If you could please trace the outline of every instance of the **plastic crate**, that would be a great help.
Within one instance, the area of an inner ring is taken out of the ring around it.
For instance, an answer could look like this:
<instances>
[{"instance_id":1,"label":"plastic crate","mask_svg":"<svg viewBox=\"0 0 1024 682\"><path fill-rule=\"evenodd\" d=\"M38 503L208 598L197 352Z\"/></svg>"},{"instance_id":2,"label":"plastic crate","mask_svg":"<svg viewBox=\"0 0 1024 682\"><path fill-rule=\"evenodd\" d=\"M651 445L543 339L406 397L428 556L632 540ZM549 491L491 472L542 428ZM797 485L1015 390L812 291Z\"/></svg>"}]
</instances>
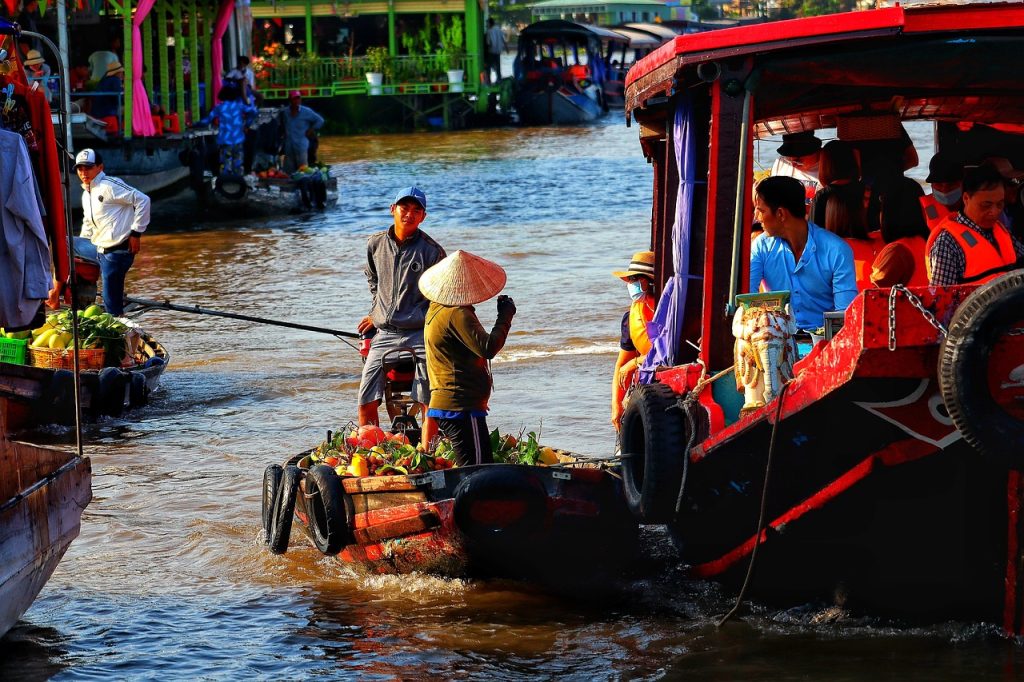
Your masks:
<instances>
[{"instance_id":1,"label":"plastic crate","mask_svg":"<svg viewBox=\"0 0 1024 682\"><path fill-rule=\"evenodd\" d=\"M22 365L26 364L26 353L28 344L28 340L24 339L13 339L0 337L0 361L11 364Z\"/></svg>"}]
</instances>

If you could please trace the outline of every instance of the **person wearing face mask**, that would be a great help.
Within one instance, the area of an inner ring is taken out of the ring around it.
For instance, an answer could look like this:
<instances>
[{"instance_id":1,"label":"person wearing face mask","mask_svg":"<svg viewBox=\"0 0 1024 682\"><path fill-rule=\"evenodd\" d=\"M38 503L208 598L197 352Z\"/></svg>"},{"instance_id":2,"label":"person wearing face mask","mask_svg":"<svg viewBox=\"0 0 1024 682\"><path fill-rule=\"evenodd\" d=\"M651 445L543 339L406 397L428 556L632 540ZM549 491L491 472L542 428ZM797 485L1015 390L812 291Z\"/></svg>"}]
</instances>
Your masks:
<instances>
[{"instance_id":1,"label":"person wearing face mask","mask_svg":"<svg viewBox=\"0 0 1024 682\"><path fill-rule=\"evenodd\" d=\"M921 197L920 201L929 230L935 230L948 215L957 213L963 208L962 189L963 165L948 153L939 151L933 156L929 163L929 173L925 181L931 185L932 193Z\"/></svg>"},{"instance_id":2,"label":"person wearing face mask","mask_svg":"<svg viewBox=\"0 0 1024 682\"><path fill-rule=\"evenodd\" d=\"M612 399L611 420L616 430L619 430L624 409L624 400L627 390L634 382L637 369L652 346L647 331L647 325L653 317L656 305L653 293L654 275L654 251L642 251L634 254L627 270L611 273L626 282L631 304L629 309L622 318L620 348L616 362L612 388Z\"/></svg>"}]
</instances>

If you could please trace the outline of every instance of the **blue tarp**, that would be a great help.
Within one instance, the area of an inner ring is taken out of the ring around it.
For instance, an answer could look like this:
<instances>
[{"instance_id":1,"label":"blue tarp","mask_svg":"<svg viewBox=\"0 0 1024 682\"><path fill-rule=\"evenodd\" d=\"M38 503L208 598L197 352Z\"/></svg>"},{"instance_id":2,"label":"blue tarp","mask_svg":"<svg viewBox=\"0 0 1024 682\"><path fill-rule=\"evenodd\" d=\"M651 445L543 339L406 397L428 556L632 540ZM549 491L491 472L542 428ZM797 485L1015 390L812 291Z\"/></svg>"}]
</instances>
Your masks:
<instances>
[{"instance_id":1,"label":"blue tarp","mask_svg":"<svg viewBox=\"0 0 1024 682\"><path fill-rule=\"evenodd\" d=\"M695 163L692 102L688 95L684 94L680 96L674 119L673 130L674 154L680 178L676 201L676 208L672 230L673 274L668 280L660 298L652 321L648 325L648 333L653 345L640 369L640 383L652 383L657 366L671 366L677 363L678 349L680 345L690 265L689 261L693 196L695 181Z\"/></svg>"}]
</instances>

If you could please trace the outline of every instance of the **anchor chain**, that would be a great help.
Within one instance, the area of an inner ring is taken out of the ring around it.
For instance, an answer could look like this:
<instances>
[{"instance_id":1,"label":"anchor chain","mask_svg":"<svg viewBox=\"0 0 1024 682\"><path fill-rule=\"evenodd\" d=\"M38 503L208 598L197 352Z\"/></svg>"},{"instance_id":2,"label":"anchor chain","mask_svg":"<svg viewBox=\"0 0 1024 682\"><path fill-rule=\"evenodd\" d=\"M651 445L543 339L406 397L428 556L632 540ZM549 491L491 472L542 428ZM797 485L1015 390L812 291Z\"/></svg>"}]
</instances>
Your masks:
<instances>
[{"instance_id":1,"label":"anchor chain","mask_svg":"<svg viewBox=\"0 0 1024 682\"><path fill-rule=\"evenodd\" d=\"M898 293L902 292L912 306L919 311L927 322L937 330L944 337L948 335L948 331L945 326L941 324L932 312L925 308L920 299L901 284L896 284L891 287L889 296L888 307L889 339L887 348L891 351L896 351L896 300Z\"/></svg>"}]
</instances>

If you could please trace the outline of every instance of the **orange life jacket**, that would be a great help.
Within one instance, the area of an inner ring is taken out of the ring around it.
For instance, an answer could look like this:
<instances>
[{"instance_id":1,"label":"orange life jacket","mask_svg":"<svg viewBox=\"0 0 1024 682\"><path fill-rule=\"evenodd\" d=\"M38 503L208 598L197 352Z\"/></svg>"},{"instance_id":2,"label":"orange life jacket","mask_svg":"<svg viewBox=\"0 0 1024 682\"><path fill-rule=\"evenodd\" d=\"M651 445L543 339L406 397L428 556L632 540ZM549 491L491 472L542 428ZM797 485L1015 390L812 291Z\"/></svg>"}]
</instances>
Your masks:
<instances>
[{"instance_id":1,"label":"orange life jacket","mask_svg":"<svg viewBox=\"0 0 1024 682\"><path fill-rule=\"evenodd\" d=\"M878 253L884 245L878 232L872 232L868 240L849 238L844 240L851 246L853 251L856 283L859 292L874 286L870 279L872 266Z\"/></svg>"},{"instance_id":2,"label":"orange life jacket","mask_svg":"<svg viewBox=\"0 0 1024 682\"><path fill-rule=\"evenodd\" d=\"M936 200L932 194L920 196L919 200L922 207L925 219L929 230L934 231L939 225L953 210Z\"/></svg>"},{"instance_id":3,"label":"orange life jacket","mask_svg":"<svg viewBox=\"0 0 1024 682\"><path fill-rule=\"evenodd\" d=\"M941 232L946 231L954 238L964 252L966 260L965 270L963 275L965 279L974 277L986 271L1016 262L1016 256L1010 231L998 221L992 229L999 249L992 246L990 242L970 228L956 221L956 214L951 214L944 219L935 230L931 232L926 245L928 278L931 279L932 266L930 255L934 241ZM996 275L992 275L976 282L985 282Z\"/></svg>"},{"instance_id":4,"label":"orange life jacket","mask_svg":"<svg viewBox=\"0 0 1024 682\"><path fill-rule=\"evenodd\" d=\"M654 316L654 297L646 294L644 297L631 303L629 314L629 328L631 341L639 354L643 356L648 353L652 346L647 330L647 324Z\"/></svg>"},{"instance_id":5,"label":"orange life jacket","mask_svg":"<svg viewBox=\"0 0 1024 682\"><path fill-rule=\"evenodd\" d=\"M910 287L921 286L927 286L929 283L929 277L926 262L926 241L924 237L918 236L898 238L892 243L898 243L904 245L913 255L915 268L911 277L905 285Z\"/></svg>"}]
</instances>

